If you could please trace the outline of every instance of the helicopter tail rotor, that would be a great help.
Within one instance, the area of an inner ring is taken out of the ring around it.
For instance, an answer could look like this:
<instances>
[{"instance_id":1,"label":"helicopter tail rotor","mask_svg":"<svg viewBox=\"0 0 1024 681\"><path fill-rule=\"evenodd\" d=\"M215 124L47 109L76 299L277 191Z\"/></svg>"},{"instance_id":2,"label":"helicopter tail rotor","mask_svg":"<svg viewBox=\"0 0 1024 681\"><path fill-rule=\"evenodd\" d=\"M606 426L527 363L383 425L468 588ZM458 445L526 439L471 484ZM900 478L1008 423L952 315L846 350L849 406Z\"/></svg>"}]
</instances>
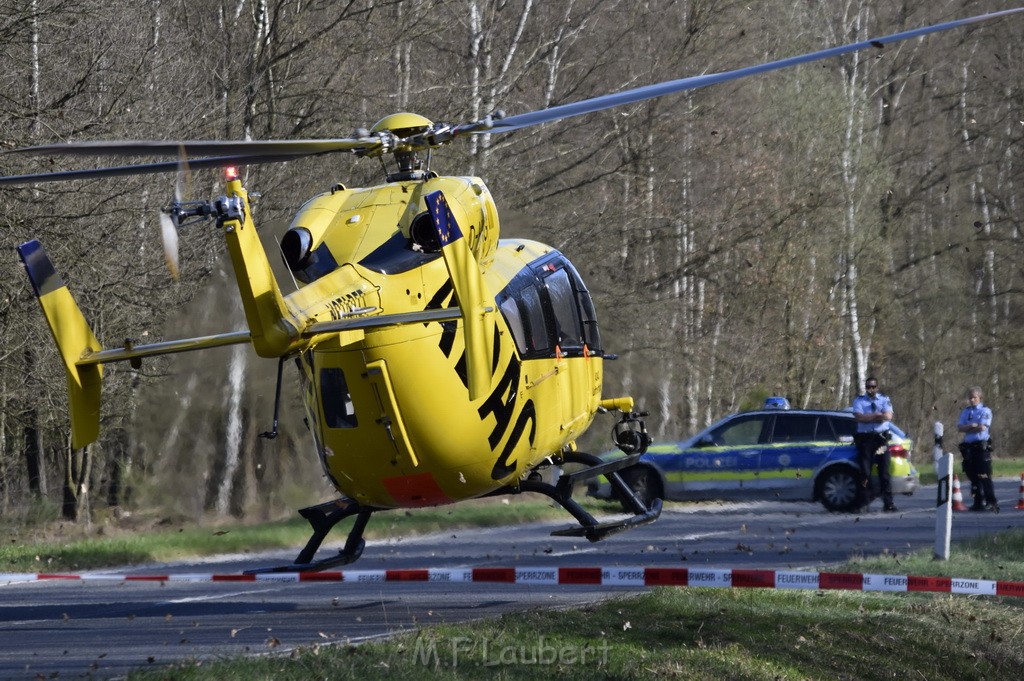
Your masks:
<instances>
[{"instance_id":1,"label":"helicopter tail rotor","mask_svg":"<svg viewBox=\"0 0 1024 681\"><path fill-rule=\"evenodd\" d=\"M172 278L177 281L179 274L178 236L177 229L180 225L180 211L184 201L183 197L191 186L191 177L186 152L184 146L179 146L179 156L174 191L174 200L169 208L162 209L159 218L162 247L167 268Z\"/></svg>"},{"instance_id":2,"label":"helicopter tail rotor","mask_svg":"<svg viewBox=\"0 0 1024 681\"><path fill-rule=\"evenodd\" d=\"M171 216L162 211L159 218L163 251L167 268L172 278L177 281L179 274L178 237L176 227Z\"/></svg>"}]
</instances>

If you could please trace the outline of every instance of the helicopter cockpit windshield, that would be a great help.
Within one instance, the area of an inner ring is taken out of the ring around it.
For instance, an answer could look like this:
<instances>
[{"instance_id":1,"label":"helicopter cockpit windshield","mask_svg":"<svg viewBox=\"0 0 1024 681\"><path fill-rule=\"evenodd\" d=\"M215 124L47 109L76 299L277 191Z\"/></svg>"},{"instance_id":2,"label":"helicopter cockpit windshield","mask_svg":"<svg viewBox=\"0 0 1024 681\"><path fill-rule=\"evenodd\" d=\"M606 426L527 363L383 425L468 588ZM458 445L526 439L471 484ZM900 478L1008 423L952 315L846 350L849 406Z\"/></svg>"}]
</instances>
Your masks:
<instances>
[{"instance_id":1,"label":"helicopter cockpit windshield","mask_svg":"<svg viewBox=\"0 0 1024 681\"><path fill-rule=\"evenodd\" d=\"M498 297L499 307L510 329L520 355L523 359L552 357L559 353L563 356L599 355L603 353L593 303L576 270L561 253L556 252L525 269L515 277Z\"/></svg>"}]
</instances>

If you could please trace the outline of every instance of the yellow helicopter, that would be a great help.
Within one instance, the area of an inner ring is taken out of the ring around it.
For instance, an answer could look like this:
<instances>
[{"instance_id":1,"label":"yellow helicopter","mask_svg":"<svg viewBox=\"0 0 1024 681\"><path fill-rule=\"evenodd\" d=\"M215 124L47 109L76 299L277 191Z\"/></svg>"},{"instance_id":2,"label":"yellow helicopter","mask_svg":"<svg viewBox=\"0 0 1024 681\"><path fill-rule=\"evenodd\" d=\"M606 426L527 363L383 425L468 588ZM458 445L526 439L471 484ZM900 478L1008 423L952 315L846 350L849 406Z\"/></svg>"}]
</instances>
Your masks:
<instances>
[{"instance_id":1,"label":"yellow helicopter","mask_svg":"<svg viewBox=\"0 0 1024 681\"><path fill-rule=\"evenodd\" d=\"M67 369L73 448L83 448L98 438L103 364L235 344L250 344L261 357L279 359L273 436L276 432L283 368L291 359L298 368L310 429L325 473L342 497L301 510L313 533L293 564L268 568L269 572L318 570L355 561L364 550L363 532L373 512L444 504L491 495L541 493L561 504L579 524L552 534L600 540L609 534L658 519L662 501L645 506L618 473L637 461L651 443L643 418L630 397L602 398L603 361L613 358L603 347L593 301L576 269L560 251L535 241L499 238L499 215L488 189L478 177L441 177L429 169L430 151L467 135L502 133L913 38L1023 11L1019 8L943 23L742 69L670 81L533 112L455 125L438 123L413 113L392 114L352 138L289 141L83 142L15 149L1 154L170 157L176 160L107 168L0 177L0 186L177 171L186 163L191 168L226 168L224 195L209 202L174 201L161 216L169 267L176 269L176 228L197 221L213 221L223 232L247 320L247 330L141 345L103 348L38 240L17 247ZM335 152L394 160L385 184L368 189L336 185L305 203L280 241L284 260L301 288L283 295L255 229L249 198L235 168ZM575 483L604 474L632 511L627 518L600 522L571 498ZM612 440L627 456L610 463L576 450L575 443L600 412L618 412ZM335 555L314 559L325 537L339 521L356 515L343 548ZM556 481L548 483L540 473L546 466L561 471ZM581 469L571 474L560 470L562 463Z\"/></svg>"}]
</instances>

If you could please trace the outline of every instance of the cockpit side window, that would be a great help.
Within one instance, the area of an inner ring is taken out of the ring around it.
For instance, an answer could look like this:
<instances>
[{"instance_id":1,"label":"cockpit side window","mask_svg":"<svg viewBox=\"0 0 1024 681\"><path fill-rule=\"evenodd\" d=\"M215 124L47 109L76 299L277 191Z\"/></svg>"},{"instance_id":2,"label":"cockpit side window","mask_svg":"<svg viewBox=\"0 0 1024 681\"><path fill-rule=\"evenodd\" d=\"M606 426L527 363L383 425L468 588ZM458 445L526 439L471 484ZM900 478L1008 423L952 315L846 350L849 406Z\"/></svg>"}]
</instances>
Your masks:
<instances>
[{"instance_id":1,"label":"cockpit side window","mask_svg":"<svg viewBox=\"0 0 1024 681\"><path fill-rule=\"evenodd\" d=\"M582 326L584 342L592 354L603 354L603 350L598 325L596 311L591 297L578 274L568 262L566 268L572 278L575 295L578 303Z\"/></svg>"},{"instance_id":2,"label":"cockpit side window","mask_svg":"<svg viewBox=\"0 0 1024 681\"><path fill-rule=\"evenodd\" d=\"M526 329L515 298L509 297L504 300L500 305L500 309L512 334L516 347L521 350L527 347L526 342Z\"/></svg>"},{"instance_id":3,"label":"cockpit side window","mask_svg":"<svg viewBox=\"0 0 1024 681\"><path fill-rule=\"evenodd\" d=\"M556 343L563 352L569 350L582 348L582 328L577 307L576 300L566 269L557 269L546 277L544 281L556 322Z\"/></svg>"},{"instance_id":4,"label":"cockpit side window","mask_svg":"<svg viewBox=\"0 0 1024 681\"><path fill-rule=\"evenodd\" d=\"M557 347L563 356L599 355L603 354L593 302L574 268L562 255L556 252L520 271L498 297L499 306L522 358L555 357Z\"/></svg>"},{"instance_id":5,"label":"cockpit side window","mask_svg":"<svg viewBox=\"0 0 1024 681\"><path fill-rule=\"evenodd\" d=\"M547 321L548 316L543 305L537 287L526 287L520 293L520 298L525 309L528 333L527 353L546 353L552 349Z\"/></svg>"}]
</instances>

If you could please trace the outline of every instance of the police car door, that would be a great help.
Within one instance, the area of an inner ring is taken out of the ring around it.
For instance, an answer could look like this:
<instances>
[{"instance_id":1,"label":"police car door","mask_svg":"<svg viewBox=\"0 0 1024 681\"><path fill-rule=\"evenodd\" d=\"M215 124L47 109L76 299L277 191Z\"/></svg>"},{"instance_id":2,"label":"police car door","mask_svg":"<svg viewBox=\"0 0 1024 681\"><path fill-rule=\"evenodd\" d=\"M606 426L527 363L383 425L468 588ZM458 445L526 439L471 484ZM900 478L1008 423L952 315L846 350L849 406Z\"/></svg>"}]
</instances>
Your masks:
<instances>
[{"instance_id":1,"label":"police car door","mask_svg":"<svg viewBox=\"0 0 1024 681\"><path fill-rule=\"evenodd\" d=\"M703 492L708 496L727 497L756 488L760 465L761 451L769 432L770 416L762 414L739 415L708 432L711 441L699 443L697 447L685 451L685 476L684 487L687 491Z\"/></svg>"},{"instance_id":2,"label":"police car door","mask_svg":"<svg viewBox=\"0 0 1024 681\"><path fill-rule=\"evenodd\" d=\"M836 443L826 416L817 414L779 413L775 418L770 440L762 449L761 460L761 482L765 489L775 490L781 498L811 500L813 475L832 450Z\"/></svg>"}]
</instances>

